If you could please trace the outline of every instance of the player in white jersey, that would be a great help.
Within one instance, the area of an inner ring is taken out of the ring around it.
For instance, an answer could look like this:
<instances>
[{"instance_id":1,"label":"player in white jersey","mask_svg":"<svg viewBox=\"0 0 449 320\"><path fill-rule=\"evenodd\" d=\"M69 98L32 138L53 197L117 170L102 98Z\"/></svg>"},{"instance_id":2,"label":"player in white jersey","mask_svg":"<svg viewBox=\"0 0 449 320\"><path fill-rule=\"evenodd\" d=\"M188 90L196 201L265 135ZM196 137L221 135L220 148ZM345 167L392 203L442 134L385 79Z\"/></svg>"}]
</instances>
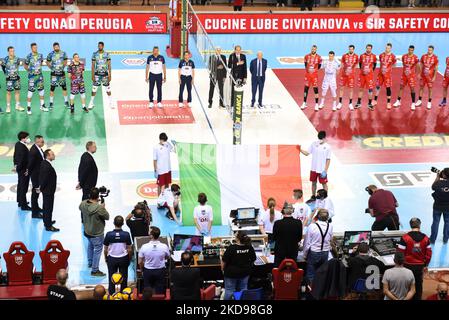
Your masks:
<instances>
[{"instance_id":1,"label":"player in white jersey","mask_svg":"<svg viewBox=\"0 0 449 320\"><path fill-rule=\"evenodd\" d=\"M333 99L333 111L336 111L337 101L337 82L336 78L339 67L339 63L335 59L335 55L334 51L329 51L329 60L324 63L324 69L325 75L322 84L322 97L321 102L318 109L322 109L324 106L325 97L329 88Z\"/></svg>"},{"instance_id":2,"label":"player in white jersey","mask_svg":"<svg viewBox=\"0 0 449 320\"><path fill-rule=\"evenodd\" d=\"M211 206L206 204L207 202L207 197L205 193L199 193L198 198L199 205L194 208L194 220L196 228L196 235L210 235L212 226L213 218L213 210Z\"/></svg>"}]
</instances>

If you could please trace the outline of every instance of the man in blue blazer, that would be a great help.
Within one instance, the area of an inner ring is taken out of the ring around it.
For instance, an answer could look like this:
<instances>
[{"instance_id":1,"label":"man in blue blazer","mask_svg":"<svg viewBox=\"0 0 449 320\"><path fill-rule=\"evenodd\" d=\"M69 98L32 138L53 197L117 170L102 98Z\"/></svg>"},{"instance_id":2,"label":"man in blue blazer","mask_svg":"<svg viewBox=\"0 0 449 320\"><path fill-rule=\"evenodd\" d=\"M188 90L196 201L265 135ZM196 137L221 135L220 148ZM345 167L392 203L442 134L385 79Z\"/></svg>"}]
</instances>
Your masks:
<instances>
[{"instance_id":1,"label":"man in blue blazer","mask_svg":"<svg viewBox=\"0 0 449 320\"><path fill-rule=\"evenodd\" d=\"M267 67L267 60L263 58L263 55L261 51L257 51L257 58L252 60L250 64L250 68L252 88L252 94L251 107L254 107L256 93L258 89L259 94L258 99L258 103L259 107L262 107L262 101L263 91L265 79L265 74Z\"/></svg>"}]
</instances>

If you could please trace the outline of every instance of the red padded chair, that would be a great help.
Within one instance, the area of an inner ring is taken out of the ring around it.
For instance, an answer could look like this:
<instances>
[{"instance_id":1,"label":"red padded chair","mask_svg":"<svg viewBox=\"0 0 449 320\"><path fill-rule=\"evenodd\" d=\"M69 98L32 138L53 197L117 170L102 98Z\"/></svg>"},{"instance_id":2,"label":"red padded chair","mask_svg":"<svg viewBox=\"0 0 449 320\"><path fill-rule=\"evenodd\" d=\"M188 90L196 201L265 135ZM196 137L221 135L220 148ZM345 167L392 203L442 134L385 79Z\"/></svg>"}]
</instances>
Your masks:
<instances>
[{"instance_id":1,"label":"red padded chair","mask_svg":"<svg viewBox=\"0 0 449 320\"><path fill-rule=\"evenodd\" d=\"M298 269L297 265L295 261L291 259L284 259L281 263L278 268L274 268L272 271L273 278L274 296L274 300L297 300L299 295L300 285L302 281L304 273L303 269Z\"/></svg>"},{"instance_id":2,"label":"red padded chair","mask_svg":"<svg viewBox=\"0 0 449 320\"><path fill-rule=\"evenodd\" d=\"M213 284L211 285L210 285L205 289L201 289L201 300L213 300L215 297L216 286Z\"/></svg>"},{"instance_id":3,"label":"red padded chair","mask_svg":"<svg viewBox=\"0 0 449 320\"><path fill-rule=\"evenodd\" d=\"M25 285L31 285L33 282L33 264L34 252L28 250L24 243L20 242L13 242L7 252L3 254L4 259L6 264L7 270L8 285L12 286Z\"/></svg>"},{"instance_id":4,"label":"red padded chair","mask_svg":"<svg viewBox=\"0 0 449 320\"><path fill-rule=\"evenodd\" d=\"M64 249L61 243L57 240L50 240L47 244L44 250L39 252L40 257L42 262L42 284L56 284L56 274L59 269L67 269L68 265L68 259L70 255L70 251Z\"/></svg>"}]
</instances>

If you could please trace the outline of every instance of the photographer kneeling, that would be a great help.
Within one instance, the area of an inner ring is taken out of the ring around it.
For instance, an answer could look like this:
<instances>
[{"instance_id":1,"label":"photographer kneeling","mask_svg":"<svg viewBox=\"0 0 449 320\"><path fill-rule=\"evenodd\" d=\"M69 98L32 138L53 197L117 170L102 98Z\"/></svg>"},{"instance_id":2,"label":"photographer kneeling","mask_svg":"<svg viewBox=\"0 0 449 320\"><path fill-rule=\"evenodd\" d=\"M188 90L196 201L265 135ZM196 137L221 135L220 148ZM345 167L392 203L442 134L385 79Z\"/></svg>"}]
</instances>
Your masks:
<instances>
[{"instance_id":1,"label":"photographer kneeling","mask_svg":"<svg viewBox=\"0 0 449 320\"><path fill-rule=\"evenodd\" d=\"M431 232L430 241L432 244L436 241L438 233L439 225L442 214L444 222L443 233L443 243L446 244L449 239L449 168L445 168L444 170L440 171L436 169L432 168L432 171L437 173L436 179L432 185L432 189L434 191L431 196L434 198L433 213L433 220L431 228Z\"/></svg>"},{"instance_id":2,"label":"photographer kneeling","mask_svg":"<svg viewBox=\"0 0 449 320\"><path fill-rule=\"evenodd\" d=\"M82 201L79 207L83 218L84 234L89 242L87 251L89 269L92 267L91 276L102 277L107 275L99 270L99 263L103 247L105 223L106 220L109 220L109 214L105 207L105 203L100 201L100 192L98 188L92 188L89 199Z\"/></svg>"},{"instance_id":3,"label":"photographer kneeling","mask_svg":"<svg viewBox=\"0 0 449 320\"><path fill-rule=\"evenodd\" d=\"M148 236L149 232L149 228L151 221L151 211L148 206L145 200L144 202L140 202L136 205L132 211L126 218L126 224L129 228L131 233L133 243L136 236L137 237Z\"/></svg>"},{"instance_id":4,"label":"photographer kneeling","mask_svg":"<svg viewBox=\"0 0 449 320\"><path fill-rule=\"evenodd\" d=\"M398 203L392 192L387 190L382 189L378 189L376 185L369 185L365 190L369 193L370 197L368 203L369 208L366 212L376 219L371 228L372 231L382 231L386 228L389 230L399 230L399 217L396 208L398 207Z\"/></svg>"}]
</instances>

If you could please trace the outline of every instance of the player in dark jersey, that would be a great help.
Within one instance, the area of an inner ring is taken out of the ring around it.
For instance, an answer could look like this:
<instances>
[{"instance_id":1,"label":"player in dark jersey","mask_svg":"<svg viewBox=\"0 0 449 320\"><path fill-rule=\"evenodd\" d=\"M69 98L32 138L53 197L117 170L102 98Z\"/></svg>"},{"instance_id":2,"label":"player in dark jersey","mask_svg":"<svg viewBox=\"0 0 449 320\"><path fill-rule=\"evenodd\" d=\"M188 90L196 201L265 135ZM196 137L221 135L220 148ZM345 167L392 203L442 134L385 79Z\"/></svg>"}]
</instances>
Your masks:
<instances>
[{"instance_id":1,"label":"player in dark jersey","mask_svg":"<svg viewBox=\"0 0 449 320\"><path fill-rule=\"evenodd\" d=\"M70 75L71 86L70 101L70 108L72 115L74 112L74 103L75 95L80 94L82 104L82 108L86 113L90 111L86 108L86 103L85 88L84 79L83 75L85 68L84 64L80 60L79 56L76 52L73 56L73 59L71 63L68 67L67 71Z\"/></svg>"},{"instance_id":2,"label":"player in dark jersey","mask_svg":"<svg viewBox=\"0 0 449 320\"><path fill-rule=\"evenodd\" d=\"M6 113L11 113L11 92L14 91L15 95L15 109L21 112L25 110L20 104L20 91L21 87L19 74L20 60L15 54L14 47L10 46L7 49L8 55L4 59L0 59L0 64L5 74L6 82L6 92L7 90L6 99L7 104L6 107ZM0 113L2 113L1 107L0 109Z\"/></svg>"},{"instance_id":3,"label":"player in dark jersey","mask_svg":"<svg viewBox=\"0 0 449 320\"><path fill-rule=\"evenodd\" d=\"M64 69L67 64L67 55L65 51L60 50L60 45L56 41L53 45L53 51L48 54L47 59L47 65L51 71L51 77L50 96L49 109L51 110L53 109L54 93L56 87L59 86L62 88L65 105L68 109L69 107L67 93L66 77Z\"/></svg>"},{"instance_id":4,"label":"player in dark jersey","mask_svg":"<svg viewBox=\"0 0 449 320\"><path fill-rule=\"evenodd\" d=\"M45 106L44 99L44 81L42 71L42 67L44 63L44 59L42 54L38 53L37 44L32 42L31 47L31 53L27 55L25 59L24 66L28 73L28 84L27 107L27 114L30 115L32 114L31 107L31 99L35 91L37 90L39 94L40 102L40 110L48 113L49 109Z\"/></svg>"},{"instance_id":5,"label":"player in dark jersey","mask_svg":"<svg viewBox=\"0 0 449 320\"><path fill-rule=\"evenodd\" d=\"M94 99L99 86L103 86L106 87L106 92L108 96L110 108L113 108L113 103L112 99L110 86L111 76L111 59L109 53L104 50L104 43L99 41L98 46L98 51L94 52L92 56L92 68L91 66L92 74L92 83L93 81L92 93L88 108L91 109L94 107Z\"/></svg>"}]
</instances>

